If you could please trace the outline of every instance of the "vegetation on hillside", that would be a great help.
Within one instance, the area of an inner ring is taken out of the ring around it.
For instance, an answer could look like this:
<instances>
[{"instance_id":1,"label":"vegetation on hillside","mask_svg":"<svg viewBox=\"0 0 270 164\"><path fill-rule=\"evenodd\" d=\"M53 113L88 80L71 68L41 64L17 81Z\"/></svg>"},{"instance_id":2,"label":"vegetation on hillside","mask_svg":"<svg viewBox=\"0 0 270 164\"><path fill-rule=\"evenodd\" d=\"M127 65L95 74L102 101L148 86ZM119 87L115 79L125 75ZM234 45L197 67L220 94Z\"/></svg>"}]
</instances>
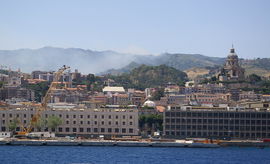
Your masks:
<instances>
[{"instance_id":1,"label":"vegetation on hillside","mask_svg":"<svg viewBox=\"0 0 270 164\"><path fill-rule=\"evenodd\" d=\"M187 74L183 72L171 67L169 67L165 65L155 66L151 66L141 65L141 66L132 70L129 74L125 74L118 76L111 76L110 74L109 78L114 79L117 84L122 85L126 88L134 88L143 90L143 89L151 87L156 87L163 86L169 82L172 82L177 84L181 84L182 82L187 80Z\"/></svg>"}]
</instances>

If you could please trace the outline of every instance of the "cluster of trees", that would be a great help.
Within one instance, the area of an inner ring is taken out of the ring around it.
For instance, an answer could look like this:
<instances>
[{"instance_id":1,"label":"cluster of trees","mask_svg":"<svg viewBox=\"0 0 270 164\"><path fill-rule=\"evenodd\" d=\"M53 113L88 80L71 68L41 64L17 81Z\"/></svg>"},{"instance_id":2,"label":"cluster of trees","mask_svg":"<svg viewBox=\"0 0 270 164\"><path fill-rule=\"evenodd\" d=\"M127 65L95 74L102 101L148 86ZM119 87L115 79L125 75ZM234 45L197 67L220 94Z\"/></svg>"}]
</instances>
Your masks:
<instances>
[{"instance_id":1,"label":"cluster of trees","mask_svg":"<svg viewBox=\"0 0 270 164\"><path fill-rule=\"evenodd\" d=\"M49 116L46 120L45 118L41 118L34 124L34 128L37 128L38 131L42 131L44 129L48 127L49 128L53 129L53 131L57 131L56 128L62 124L62 119L57 116L51 115L53 116ZM8 126L10 131L15 132L16 128L20 126L21 123L20 122L18 118L14 118L9 124L9 126Z\"/></svg>"},{"instance_id":2,"label":"cluster of trees","mask_svg":"<svg viewBox=\"0 0 270 164\"><path fill-rule=\"evenodd\" d=\"M142 131L152 131L150 132L157 131L162 131L163 127L163 118L162 114L151 114L147 115L141 115L139 118L139 126Z\"/></svg>"}]
</instances>

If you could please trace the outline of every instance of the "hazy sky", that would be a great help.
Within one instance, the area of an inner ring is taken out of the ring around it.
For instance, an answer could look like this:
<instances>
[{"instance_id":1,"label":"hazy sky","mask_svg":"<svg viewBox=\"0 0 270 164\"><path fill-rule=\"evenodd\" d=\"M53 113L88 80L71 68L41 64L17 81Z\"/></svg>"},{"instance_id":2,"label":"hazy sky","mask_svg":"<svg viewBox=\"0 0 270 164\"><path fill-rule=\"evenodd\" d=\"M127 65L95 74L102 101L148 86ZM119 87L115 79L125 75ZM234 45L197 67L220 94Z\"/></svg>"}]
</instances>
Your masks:
<instances>
[{"instance_id":1,"label":"hazy sky","mask_svg":"<svg viewBox=\"0 0 270 164\"><path fill-rule=\"evenodd\" d=\"M0 49L37 48L47 46L62 47L66 48L73 47L97 50L114 50L122 52L137 53L146 53L157 54L165 52L173 53L177 52L182 53L198 53L210 56L214 56L225 57L228 53L229 49L233 43L239 56L244 58L265 57L270 57L270 0L94 0L0 0Z\"/></svg>"}]
</instances>

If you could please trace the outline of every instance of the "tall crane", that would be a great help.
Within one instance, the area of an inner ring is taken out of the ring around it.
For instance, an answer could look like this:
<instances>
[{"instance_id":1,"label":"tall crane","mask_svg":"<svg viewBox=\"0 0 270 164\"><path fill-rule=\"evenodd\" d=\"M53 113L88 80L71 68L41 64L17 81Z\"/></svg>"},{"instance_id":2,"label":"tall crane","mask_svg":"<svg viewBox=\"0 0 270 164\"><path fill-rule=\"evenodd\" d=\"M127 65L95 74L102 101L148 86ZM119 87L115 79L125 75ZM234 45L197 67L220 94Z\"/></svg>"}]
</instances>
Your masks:
<instances>
[{"instance_id":1,"label":"tall crane","mask_svg":"<svg viewBox=\"0 0 270 164\"><path fill-rule=\"evenodd\" d=\"M47 109L47 105L50 99L51 94L54 89L56 89L59 80L61 76L64 72L66 70L71 68L65 65L64 66L60 68L57 72L54 73L54 77L52 82L51 82L50 86L45 95L43 99L42 98L41 106L37 108L36 112L33 116L30 121L30 124L25 128L23 128L23 130L19 132L18 131L18 135L26 135L32 131L35 125L39 120L43 111Z\"/></svg>"}]
</instances>

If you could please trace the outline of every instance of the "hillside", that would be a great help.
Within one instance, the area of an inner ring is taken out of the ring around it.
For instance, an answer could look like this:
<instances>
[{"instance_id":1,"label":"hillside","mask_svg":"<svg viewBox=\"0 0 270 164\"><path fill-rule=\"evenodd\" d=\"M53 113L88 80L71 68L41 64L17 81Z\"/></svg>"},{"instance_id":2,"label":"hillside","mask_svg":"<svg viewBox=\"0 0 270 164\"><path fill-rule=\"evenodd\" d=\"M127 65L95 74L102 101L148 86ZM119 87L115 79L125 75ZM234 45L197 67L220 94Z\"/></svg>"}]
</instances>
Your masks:
<instances>
[{"instance_id":1,"label":"hillside","mask_svg":"<svg viewBox=\"0 0 270 164\"><path fill-rule=\"evenodd\" d=\"M142 65L139 67L134 69L129 73L117 76L110 76L110 78L114 79L116 83L120 85L124 85L124 87L128 88L128 87L140 89L144 89L148 87L154 87L163 86L169 82L171 82L179 84L182 82L187 80L187 74L183 72L171 67L165 66L167 65L153 66Z\"/></svg>"},{"instance_id":2,"label":"hillside","mask_svg":"<svg viewBox=\"0 0 270 164\"><path fill-rule=\"evenodd\" d=\"M104 75L107 74L118 75L124 73L130 72L133 69L140 66L142 64L153 66L163 65L163 64L176 69L180 70L184 70L191 69L195 67L201 67L199 68L210 67L215 67L215 66L223 64L225 60L225 58L212 57L208 57L203 55L195 54L172 54L167 53L156 56L152 56L150 55L146 56L142 56L135 58L135 62L133 62L119 69L111 69L101 73L99 73Z\"/></svg>"},{"instance_id":3,"label":"hillside","mask_svg":"<svg viewBox=\"0 0 270 164\"><path fill-rule=\"evenodd\" d=\"M0 50L0 65L4 65L13 69L17 69L19 68L24 72L30 73L32 71L36 70L40 70L49 71L56 70L63 65L68 65L73 69L77 69L84 73L97 73L104 72L101 74L116 74L128 72L142 64L155 66L165 64L180 70L183 70L191 68L195 66L203 67L208 66L213 66L222 63L224 59L222 58L209 57L201 55L195 54L168 54L168 53L157 55L141 55L120 53L112 51L96 51L88 50L77 48L64 48L48 47L44 47L39 49L29 49L7 50Z\"/></svg>"},{"instance_id":4,"label":"hillside","mask_svg":"<svg viewBox=\"0 0 270 164\"><path fill-rule=\"evenodd\" d=\"M166 65L182 71L186 70L189 75L193 78L196 77L196 74L201 75L207 72L205 69L223 65L226 59L227 58L211 57L198 54L184 54L178 53L174 54L166 53L158 55L141 55L120 53L112 51L95 51L76 48L66 48L46 47L38 49L29 49L7 50L0 50L0 64L16 70L19 68L24 72L30 73L31 71L38 70L51 71L56 70L63 65L69 65L73 70L77 69L85 74L92 73L103 75L107 74L118 75L123 73L127 73L143 64L151 66ZM263 76L269 76L270 64L270 58L261 58L251 60L241 59L242 66L246 69L246 74L248 75L254 73ZM197 69L196 71L192 71L193 67ZM198 71L203 68L202 72Z\"/></svg>"},{"instance_id":5,"label":"hillside","mask_svg":"<svg viewBox=\"0 0 270 164\"><path fill-rule=\"evenodd\" d=\"M270 75L270 58L256 58L258 59L248 60L241 60L241 63L242 67L246 69L246 75L255 74L262 76L269 77Z\"/></svg>"},{"instance_id":6,"label":"hillside","mask_svg":"<svg viewBox=\"0 0 270 164\"><path fill-rule=\"evenodd\" d=\"M136 55L118 53L113 51L98 51L86 50L78 48L69 48L65 49L63 48L47 47L37 49L30 49L8 50L0 50L0 65L4 65L13 69L17 69L19 68L24 72L30 73L32 71L36 70L40 70L49 71L56 70L63 65L69 65L73 70L76 69L84 73L96 73L107 70L113 68L120 68L128 63L132 62L136 57Z\"/></svg>"}]
</instances>

